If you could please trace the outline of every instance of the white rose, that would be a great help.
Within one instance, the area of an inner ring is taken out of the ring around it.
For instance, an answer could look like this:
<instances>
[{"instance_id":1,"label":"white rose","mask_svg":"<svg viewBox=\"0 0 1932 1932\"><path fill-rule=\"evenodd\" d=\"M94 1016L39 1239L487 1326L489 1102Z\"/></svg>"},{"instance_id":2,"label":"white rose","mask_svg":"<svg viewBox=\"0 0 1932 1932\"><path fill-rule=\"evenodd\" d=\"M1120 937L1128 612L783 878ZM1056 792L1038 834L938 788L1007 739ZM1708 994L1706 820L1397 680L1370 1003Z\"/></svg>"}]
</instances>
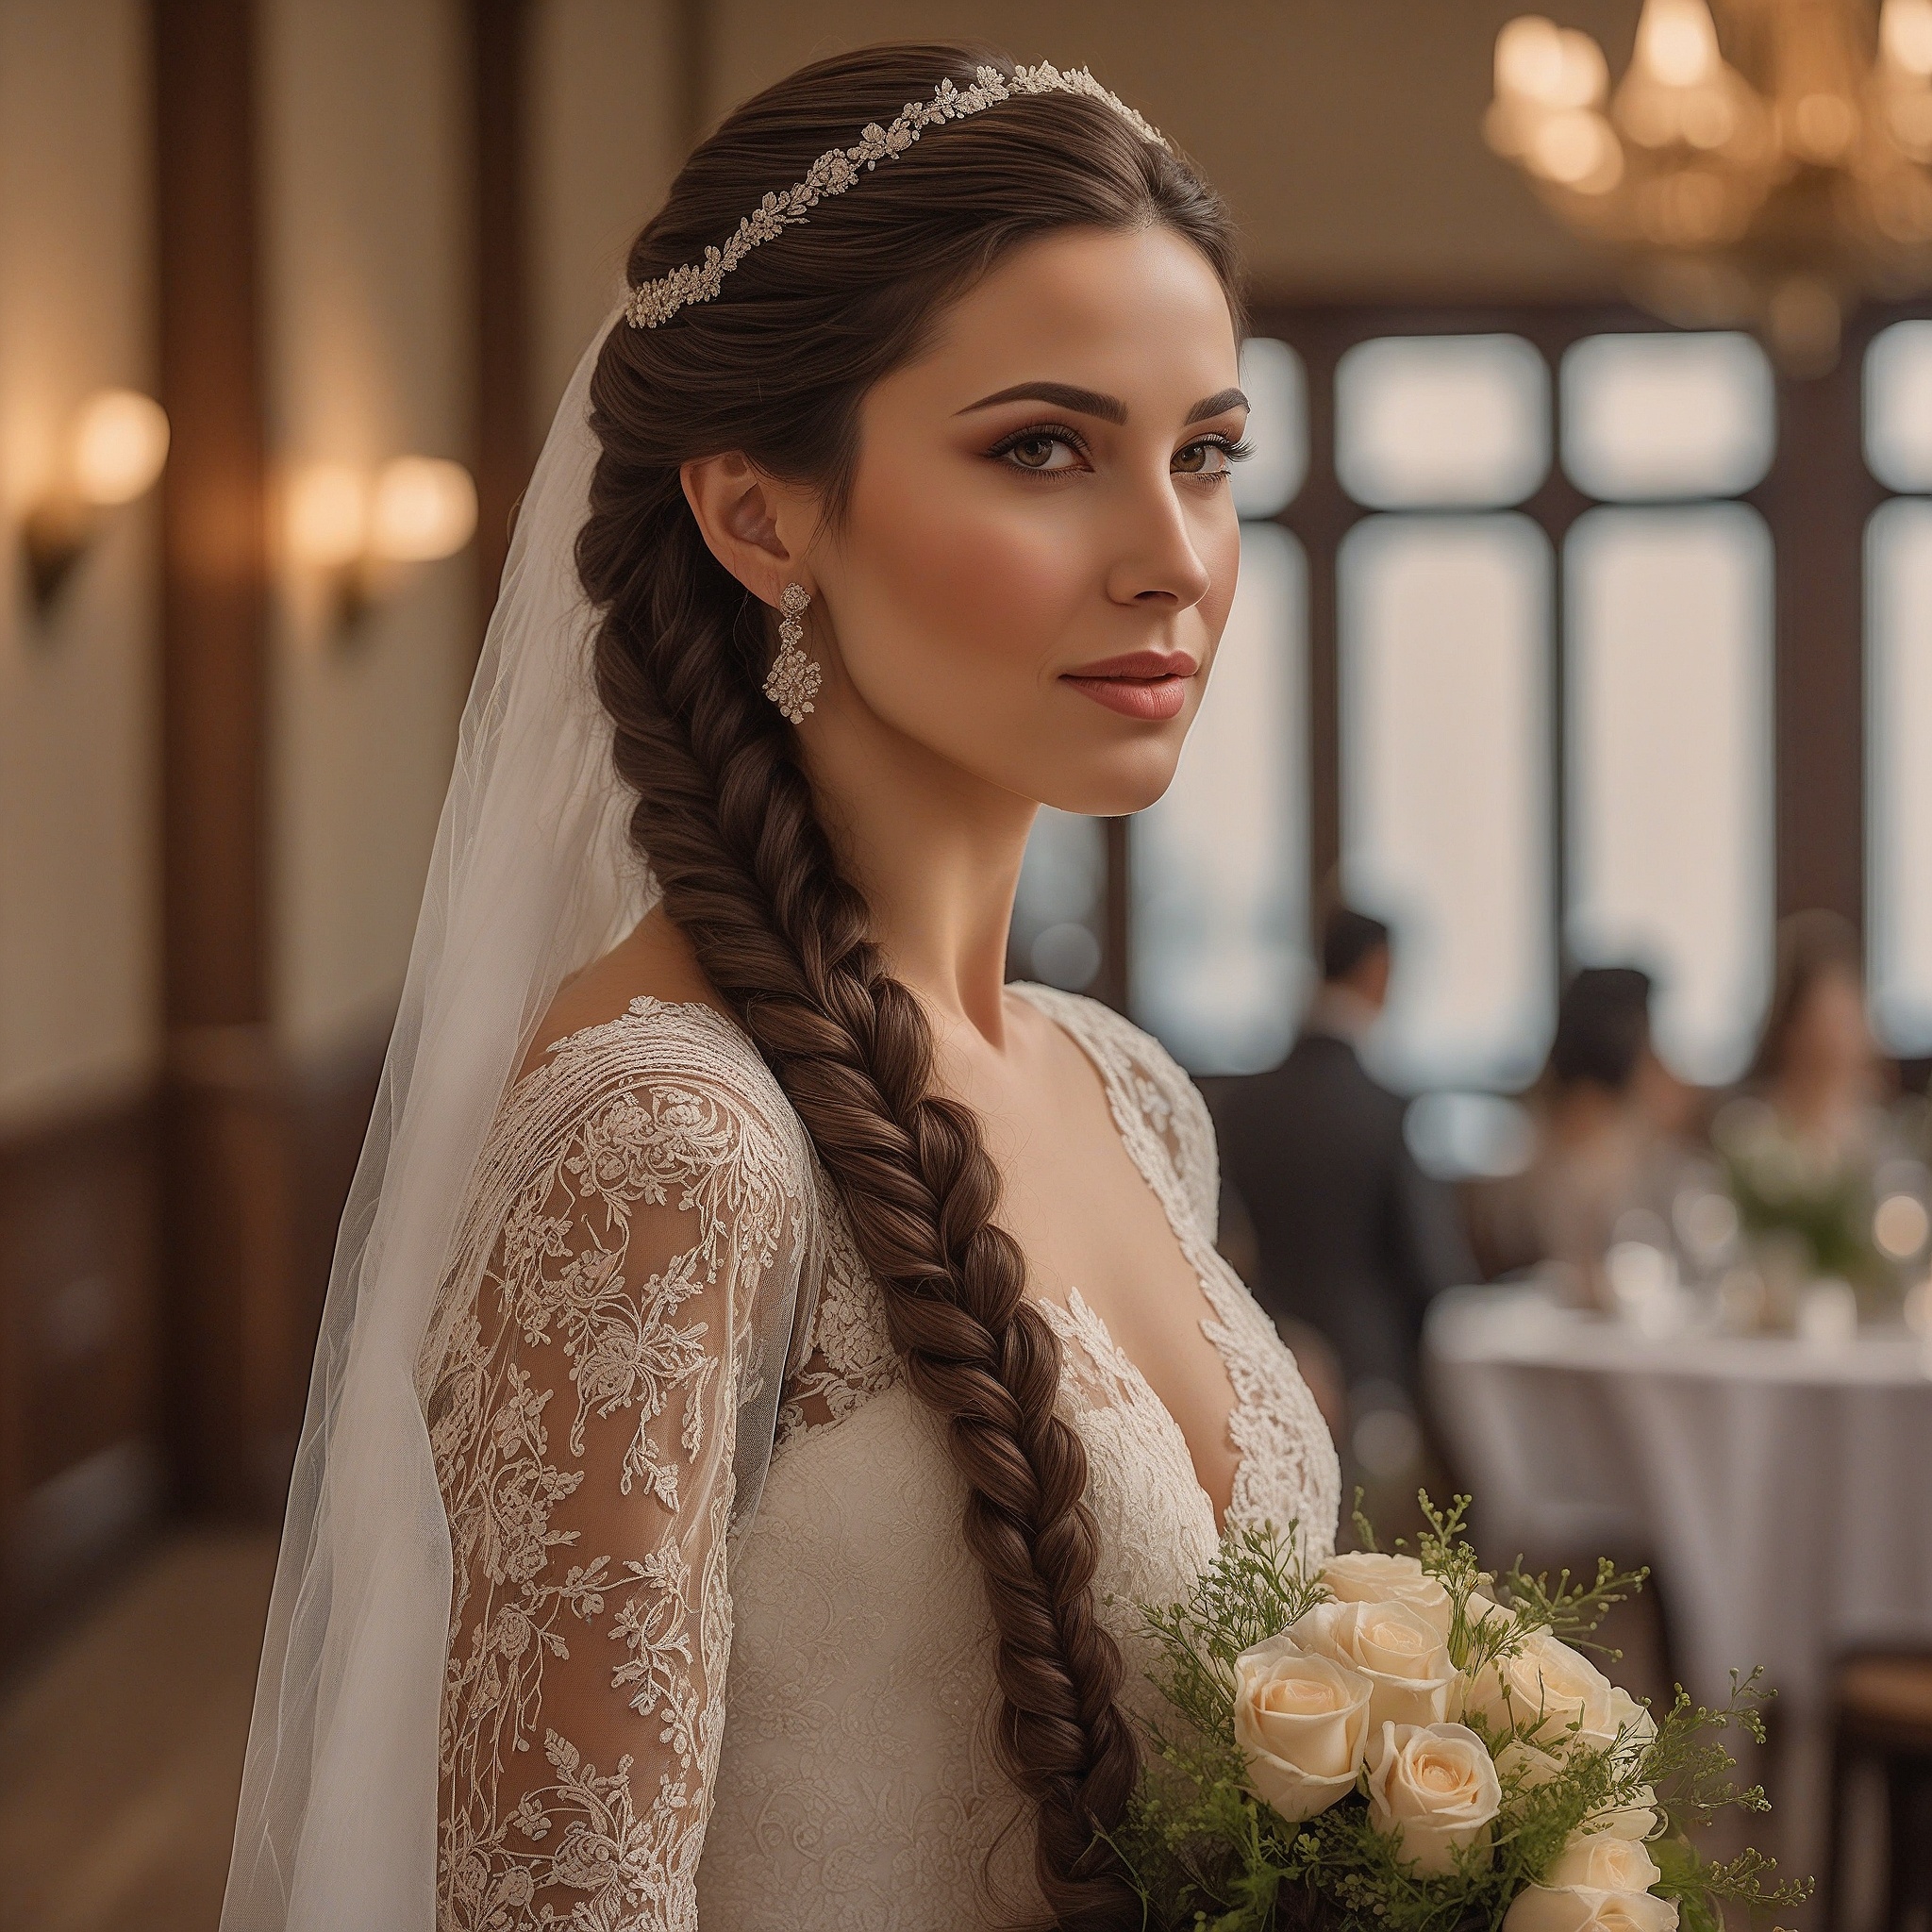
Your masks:
<instances>
[{"instance_id":1,"label":"white rose","mask_svg":"<svg viewBox=\"0 0 1932 1932\"><path fill-rule=\"evenodd\" d=\"M1415 1557L1355 1551L1333 1557L1322 1571L1319 1580L1339 1602L1405 1604L1425 1618L1445 1640L1451 1627L1453 1606L1444 1585L1426 1572Z\"/></svg>"},{"instance_id":2,"label":"white rose","mask_svg":"<svg viewBox=\"0 0 1932 1932\"><path fill-rule=\"evenodd\" d=\"M1577 1743L1599 1749L1617 1748L1620 1756L1633 1755L1647 1746L1656 1735L1656 1724L1649 1711L1624 1690L1605 1681L1603 1695L1591 1697L1585 1706L1575 1738Z\"/></svg>"},{"instance_id":3,"label":"white rose","mask_svg":"<svg viewBox=\"0 0 1932 1932\"><path fill-rule=\"evenodd\" d=\"M1531 1790L1548 1782L1562 1771L1561 1761L1552 1754L1519 1740L1511 1740L1497 1752L1495 1760L1499 1773L1518 1773L1523 1790Z\"/></svg>"},{"instance_id":4,"label":"white rose","mask_svg":"<svg viewBox=\"0 0 1932 1932\"><path fill-rule=\"evenodd\" d=\"M1374 1688L1370 1724L1434 1724L1443 1722L1457 1674L1440 1631L1417 1610L1402 1603L1321 1603L1291 1625L1288 1634L1307 1651L1330 1657L1365 1676Z\"/></svg>"},{"instance_id":5,"label":"white rose","mask_svg":"<svg viewBox=\"0 0 1932 1932\"><path fill-rule=\"evenodd\" d=\"M1530 1635L1468 1679L1463 1688L1463 1712L1480 1716L1494 1734L1514 1730L1526 1740L1547 1746L1568 1744L1573 1728L1581 1725L1578 1741L1607 1745L1619 1727L1610 1716L1613 1697L1621 1695L1588 1659L1544 1631Z\"/></svg>"},{"instance_id":6,"label":"white rose","mask_svg":"<svg viewBox=\"0 0 1932 1932\"><path fill-rule=\"evenodd\" d=\"M1363 1676L1324 1657L1308 1657L1287 1636L1276 1636L1236 1658L1234 1738L1246 1761L1248 1789L1291 1824L1327 1808L1354 1788L1367 1744L1371 1686Z\"/></svg>"},{"instance_id":7,"label":"white rose","mask_svg":"<svg viewBox=\"0 0 1932 1932\"><path fill-rule=\"evenodd\" d=\"M1542 1883L1545 1888L1578 1888L1610 1891L1647 1891L1662 1874L1642 1843L1615 1836L1587 1836L1574 1835L1543 1874Z\"/></svg>"},{"instance_id":8,"label":"white rose","mask_svg":"<svg viewBox=\"0 0 1932 1932\"><path fill-rule=\"evenodd\" d=\"M1628 1802L1593 1812L1578 1827L1579 1834L1603 1836L1640 1841L1651 1839L1661 1827L1661 1815L1651 1785L1637 1787Z\"/></svg>"},{"instance_id":9,"label":"white rose","mask_svg":"<svg viewBox=\"0 0 1932 1932\"><path fill-rule=\"evenodd\" d=\"M1461 1724L1437 1724L1422 1726L1386 1723L1371 1741L1367 1758L1370 1820L1377 1830L1396 1835L1403 1854L1423 1875L1444 1875L1454 1869L1454 1852L1458 1848L1488 1841L1490 1824L1500 1809L1501 1790L1495 1769L1480 1738Z\"/></svg>"},{"instance_id":10,"label":"white rose","mask_svg":"<svg viewBox=\"0 0 1932 1932\"><path fill-rule=\"evenodd\" d=\"M1589 1888L1531 1885L1520 1891L1505 1916L1503 1932L1675 1932L1679 1913L1675 1903L1646 1891L1607 1890Z\"/></svg>"}]
</instances>

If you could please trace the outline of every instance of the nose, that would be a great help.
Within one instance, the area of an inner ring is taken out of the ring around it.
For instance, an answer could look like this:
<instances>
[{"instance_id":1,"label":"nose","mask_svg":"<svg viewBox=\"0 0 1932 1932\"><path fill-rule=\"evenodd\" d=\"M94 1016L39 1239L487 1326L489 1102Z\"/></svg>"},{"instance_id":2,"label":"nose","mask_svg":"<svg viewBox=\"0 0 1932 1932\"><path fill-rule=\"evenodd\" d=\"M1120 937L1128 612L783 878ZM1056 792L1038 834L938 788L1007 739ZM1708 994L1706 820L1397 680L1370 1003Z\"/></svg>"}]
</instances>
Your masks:
<instances>
[{"instance_id":1,"label":"nose","mask_svg":"<svg viewBox=\"0 0 1932 1932\"><path fill-rule=\"evenodd\" d=\"M1108 575L1108 593L1114 602L1164 605L1174 610L1190 608L1204 598L1213 579L1193 541L1190 520L1164 464L1160 473L1145 486L1136 485L1124 541Z\"/></svg>"}]
</instances>

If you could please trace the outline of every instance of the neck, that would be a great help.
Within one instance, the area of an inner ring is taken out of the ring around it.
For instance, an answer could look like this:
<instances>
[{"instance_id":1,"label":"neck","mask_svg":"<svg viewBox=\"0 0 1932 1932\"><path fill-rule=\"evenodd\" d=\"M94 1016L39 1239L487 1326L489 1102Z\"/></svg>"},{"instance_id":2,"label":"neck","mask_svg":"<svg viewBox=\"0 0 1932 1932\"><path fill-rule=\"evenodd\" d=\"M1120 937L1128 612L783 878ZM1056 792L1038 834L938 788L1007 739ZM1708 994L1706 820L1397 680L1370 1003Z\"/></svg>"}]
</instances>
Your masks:
<instances>
[{"instance_id":1,"label":"neck","mask_svg":"<svg viewBox=\"0 0 1932 1932\"><path fill-rule=\"evenodd\" d=\"M1004 1045L1006 958L1012 908L1026 840L1038 808L1033 801L974 776L858 707L828 708L818 729L807 733L806 765L821 815L846 874L864 894L872 915L873 932L894 974L918 994L939 1030L969 1025L995 1047Z\"/></svg>"}]
</instances>

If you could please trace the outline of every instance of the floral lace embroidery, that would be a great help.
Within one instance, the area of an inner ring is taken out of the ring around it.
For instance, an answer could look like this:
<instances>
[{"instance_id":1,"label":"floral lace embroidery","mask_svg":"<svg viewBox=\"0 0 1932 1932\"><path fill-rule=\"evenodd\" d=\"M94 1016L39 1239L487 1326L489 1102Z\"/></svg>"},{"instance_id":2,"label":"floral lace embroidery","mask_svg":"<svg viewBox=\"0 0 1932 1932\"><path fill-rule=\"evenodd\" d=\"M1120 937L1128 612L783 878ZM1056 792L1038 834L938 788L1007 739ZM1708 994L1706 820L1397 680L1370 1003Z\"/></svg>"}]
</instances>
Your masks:
<instances>
[{"instance_id":1,"label":"floral lace embroidery","mask_svg":"<svg viewBox=\"0 0 1932 1932\"><path fill-rule=\"evenodd\" d=\"M441 1724L438 1922L440 1932L504 1932L529 1924L604 1932L641 1926L694 1927L696 1873L724 1723L722 1686L732 1629L724 1555L732 1503L734 1416L752 1389L752 1307L801 1228L803 1156L794 1120L726 1021L705 1010L641 1002L624 1020L571 1037L510 1095L493 1138L460 1261L446 1282L425 1407L453 1541L454 1584Z\"/></svg>"},{"instance_id":2,"label":"floral lace embroidery","mask_svg":"<svg viewBox=\"0 0 1932 1932\"><path fill-rule=\"evenodd\" d=\"M929 1420L905 1395L882 1306L797 1122L743 1035L715 1013L639 1001L623 1019L563 1041L507 1102L419 1373L451 1525L457 1565L443 1710L439 1932L630 1932L695 1926L698 1902L740 1926L951 1926L967 1889L1026 1909L1025 1832L988 1749L992 1659L974 1574L957 1536L955 1479ZM1272 1328L1212 1249L1216 1189L1211 1128L1192 1085L1146 1036L1091 1002L1023 989L1081 1044L1101 1072L1124 1142L1165 1210L1214 1312L1203 1323L1235 1386L1236 1512L1328 1529L1339 1482L1324 1429ZM1066 1412L1088 1442L1105 1606L1131 1657L1137 1621L1123 1606L1184 1589L1213 1547L1213 1511L1173 1419L1084 1300L1048 1312L1064 1344ZM785 1354L751 1334L801 1269L805 1313L778 1407L770 1496L725 1569L737 1418L770 1434L769 1405L750 1406ZM729 1746L725 1748L725 1656L733 1664Z\"/></svg>"},{"instance_id":3,"label":"floral lace embroidery","mask_svg":"<svg viewBox=\"0 0 1932 1932\"><path fill-rule=\"evenodd\" d=\"M887 1331L882 1297L857 1250L843 1215L833 1203L826 1184L821 1201L822 1263L803 1328L803 1365L788 1378L786 1395L778 1413L776 1448L782 1449L809 1430L833 1426L849 1417L862 1402L894 1385L900 1377L899 1358Z\"/></svg>"}]
</instances>

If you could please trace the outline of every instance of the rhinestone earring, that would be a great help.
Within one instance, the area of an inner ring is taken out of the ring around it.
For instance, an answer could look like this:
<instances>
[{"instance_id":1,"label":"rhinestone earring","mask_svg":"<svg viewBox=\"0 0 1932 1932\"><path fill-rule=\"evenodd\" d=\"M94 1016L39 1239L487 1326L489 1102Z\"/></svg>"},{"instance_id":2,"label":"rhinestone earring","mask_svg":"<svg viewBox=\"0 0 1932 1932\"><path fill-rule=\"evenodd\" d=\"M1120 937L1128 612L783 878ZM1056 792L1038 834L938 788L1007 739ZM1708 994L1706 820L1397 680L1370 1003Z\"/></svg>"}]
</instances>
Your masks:
<instances>
[{"instance_id":1,"label":"rhinestone earring","mask_svg":"<svg viewBox=\"0 0 1932 1932\"><path fill-rule=\"evenodd\" d=\"M811 701L823 686L823 670L801 647L804 631L802 614L811 600L802 584L788 583L781 596L780 648L763 684L763 692L795 726L815 708Z\"/></svg>"}]
</instances>

